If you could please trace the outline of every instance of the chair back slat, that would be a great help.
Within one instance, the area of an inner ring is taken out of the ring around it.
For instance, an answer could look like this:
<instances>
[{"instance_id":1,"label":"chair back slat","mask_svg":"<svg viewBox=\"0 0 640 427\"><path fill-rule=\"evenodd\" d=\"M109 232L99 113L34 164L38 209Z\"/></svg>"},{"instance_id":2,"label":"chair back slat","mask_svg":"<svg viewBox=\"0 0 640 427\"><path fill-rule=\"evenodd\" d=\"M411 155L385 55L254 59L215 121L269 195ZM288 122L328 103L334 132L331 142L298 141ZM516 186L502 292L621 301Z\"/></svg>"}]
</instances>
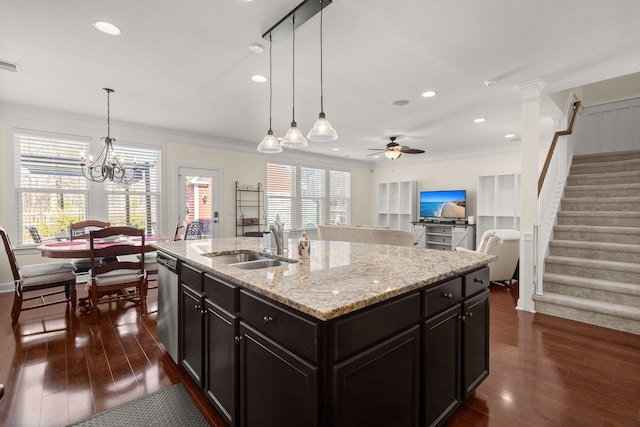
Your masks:
<instances>
[{"instance_id":1,"label":"chair back slat","mask_svg":"<svg viewBox=\"0 0 640 427\"><path fill-rule=\"evenodd\" d=\"M2 238L4 246L12 273L14 281L20 280L19 268L15 254L11 245L9 237L6 231L3 227L0 227L0 234Z\"/></svg>"},{"instance_id":2,"label":"chair back slat","mask_svg":"<svg viewBox=\"0 0 640 427\"><path fill-rule=\"evenodd\" d=\"M185 240L189 223L186 221L179 221L176 226L176 230L174 236L174 241L176 241Z\"/></svg>"}]
</instances>

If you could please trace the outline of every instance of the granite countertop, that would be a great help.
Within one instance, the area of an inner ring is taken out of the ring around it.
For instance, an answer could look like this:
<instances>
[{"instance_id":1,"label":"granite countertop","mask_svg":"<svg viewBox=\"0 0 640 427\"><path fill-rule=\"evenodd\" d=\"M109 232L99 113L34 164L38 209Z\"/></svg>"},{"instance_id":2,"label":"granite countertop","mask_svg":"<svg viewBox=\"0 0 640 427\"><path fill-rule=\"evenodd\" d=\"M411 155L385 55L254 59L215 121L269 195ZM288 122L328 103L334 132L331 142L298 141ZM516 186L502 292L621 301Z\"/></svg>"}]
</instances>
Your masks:
<instances>
[{"instance_id":1,"label":"granite countertop","mask_svg":"<svg viewBox=\"0 0 640 427\"><path fill-rule=\"evenodd\" d=\"M311 241L310 258L297 260L296 241L290 238L286 254L275 257L299 261L283 266L250 270L246 270L222 263L205 254L252 250L267 254L263 249L261 238L238 237L201 240L152 242L152 246L195 267L319 319L325 321L390 298L428 285L466 271L481 267L496 258L478 253L462 253L413 247L330 241Z\"/></svg>"}]
</instances>

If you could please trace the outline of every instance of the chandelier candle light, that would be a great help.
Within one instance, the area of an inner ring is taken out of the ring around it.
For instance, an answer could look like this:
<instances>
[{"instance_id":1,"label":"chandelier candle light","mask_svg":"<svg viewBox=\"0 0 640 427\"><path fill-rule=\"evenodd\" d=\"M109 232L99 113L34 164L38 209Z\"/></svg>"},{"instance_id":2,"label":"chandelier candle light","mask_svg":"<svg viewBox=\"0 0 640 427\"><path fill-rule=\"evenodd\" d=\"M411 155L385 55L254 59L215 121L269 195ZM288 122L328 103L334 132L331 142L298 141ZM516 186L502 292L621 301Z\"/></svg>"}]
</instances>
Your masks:
<instances>
[{"instance_id":1,"label":"chandelier candle light","mask_svg":"<svg viewBox=\"0 0 640 427\"><path fill-rule=\"evenodd\" d=\"M99 183L109 180L116 183L128 183L133 180L136 174L137 166L136 160L134 158L130 174L126 168L124 163L119 160L113 147L113 143L116 139L110 137L110 94L114 92L114 89L103 88L107 93L107 136L100 139L104 141L104 147L95 162L92 156L89 156L89 164L87 167L84 155L81 157L80 164L84 177L91 181Z\"/></svg>"}]
</instances>

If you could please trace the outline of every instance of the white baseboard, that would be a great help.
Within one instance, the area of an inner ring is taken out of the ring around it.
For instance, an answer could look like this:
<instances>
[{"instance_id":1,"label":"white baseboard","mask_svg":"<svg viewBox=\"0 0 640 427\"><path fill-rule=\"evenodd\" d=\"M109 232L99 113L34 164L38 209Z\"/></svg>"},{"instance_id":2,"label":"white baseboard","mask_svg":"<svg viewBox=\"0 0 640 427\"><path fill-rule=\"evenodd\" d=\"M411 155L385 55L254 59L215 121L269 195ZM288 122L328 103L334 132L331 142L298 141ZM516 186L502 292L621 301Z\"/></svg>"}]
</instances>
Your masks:
<instances>
[{"instance_id":1,"label":"white baseboard","mask_svg":"<svg viewBox=\"0 0 640 427\"><path fill-rule=\"evenodd\" d=\"M8 292L12 292L14 291L14 287L13 282L9 282L5 283L0 283L0 293Z\"/></svg>"}]
</instances>

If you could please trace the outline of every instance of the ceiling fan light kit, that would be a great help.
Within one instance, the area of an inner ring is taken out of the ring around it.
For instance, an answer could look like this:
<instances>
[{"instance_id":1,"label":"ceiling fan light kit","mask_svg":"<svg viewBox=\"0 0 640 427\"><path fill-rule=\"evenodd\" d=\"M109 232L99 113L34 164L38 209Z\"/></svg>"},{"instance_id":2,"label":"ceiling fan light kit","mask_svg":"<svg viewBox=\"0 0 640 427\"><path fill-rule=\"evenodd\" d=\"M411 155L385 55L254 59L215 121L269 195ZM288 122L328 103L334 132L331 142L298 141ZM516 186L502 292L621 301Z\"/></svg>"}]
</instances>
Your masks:
<instances>
[{"instance_id":1,"label":"ceiling fan light kit","mask_svg":"<svg viewBox=\"0 0 640 427\"><path fill-rule=\"evenodd\" d=\"M421 154L426 151L419 149L413 149L408 146L404 146L399 144L395 142L398 136L389 136L390 142L386 144L386 149L368 149L377 152L369 155L370 156L374 156L383 152L386 158L393 160L397 159L403 154Z\"/></svg>"}]
</instances>

